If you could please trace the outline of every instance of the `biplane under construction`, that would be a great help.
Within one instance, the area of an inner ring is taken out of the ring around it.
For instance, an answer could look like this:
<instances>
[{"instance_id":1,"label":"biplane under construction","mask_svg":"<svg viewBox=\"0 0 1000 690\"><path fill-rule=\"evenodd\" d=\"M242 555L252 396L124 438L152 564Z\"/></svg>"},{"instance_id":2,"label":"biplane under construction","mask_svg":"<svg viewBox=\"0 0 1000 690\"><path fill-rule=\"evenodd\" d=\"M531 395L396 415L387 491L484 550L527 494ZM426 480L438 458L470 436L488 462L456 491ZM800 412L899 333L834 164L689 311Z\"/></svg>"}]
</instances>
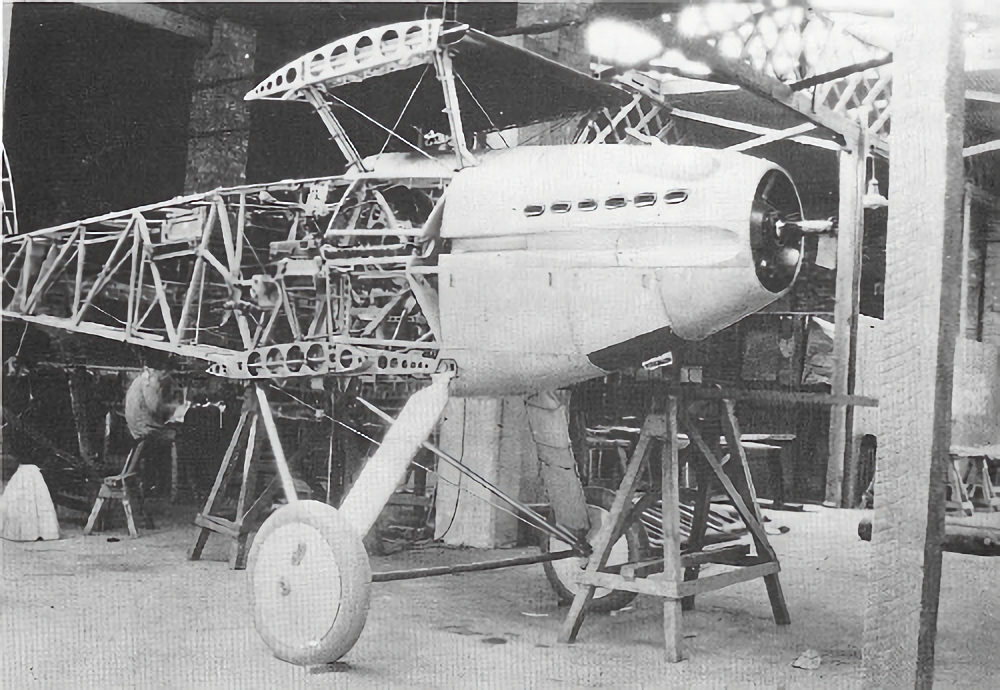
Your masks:
<instances>
[{"instance_id":1,"label":"biplane under construction","mask_svg":"<svg viewBox=\"0 0 1000 690\"><path fill-rule=\"evenodd\" d=\"M502 132L619 108L634 95L460 24L422 19L364 31L310 52L274 73L246 95L247 100L299 101L314 108L348 162L344 175L220 189L3 239L3 317L47 329L94 336L204 362L210 373L246 383L247 402L224 463L240 443L253 443L258 418L270 442L288 504L269 516L254 540L249 563L257 629L278 657L300 664L331 662L350 650L364 626L372 575L361 538L371 527L422 443L467 474L463 464L426 442L450 396L524 395L554 519L550 522L470 473L567 549L546 559L573 557L588 573L577 617L592 597L622 530L617 505L615 524L593 525L570 447L565 410L552 391L626 367L667 365L675 342L704 338L771 303L789 289L800 270L804 233L820 226L803 221L796 187L778 165L738 153L662 144L649 117L637 122L585 119L578 138L583 145L602 127L631 126L634 146L551 145L506 147ZM427 383L407 403L339 508L298 497L268 403L270 386L325 378L405 379ZM765 577L778 622L788 622L776 576L778 566L753 508L716 462L715 469L756 539L750 577ZM618 501L626 501L652 436L675 451L676 423L648 420ZM355 127L377 128L385 138L381 151L359 151L349 133ZM676 497L663 497L666 537L676 533ZM690 440L709 451L694 430Z\"/></svg>"}]
</instances>

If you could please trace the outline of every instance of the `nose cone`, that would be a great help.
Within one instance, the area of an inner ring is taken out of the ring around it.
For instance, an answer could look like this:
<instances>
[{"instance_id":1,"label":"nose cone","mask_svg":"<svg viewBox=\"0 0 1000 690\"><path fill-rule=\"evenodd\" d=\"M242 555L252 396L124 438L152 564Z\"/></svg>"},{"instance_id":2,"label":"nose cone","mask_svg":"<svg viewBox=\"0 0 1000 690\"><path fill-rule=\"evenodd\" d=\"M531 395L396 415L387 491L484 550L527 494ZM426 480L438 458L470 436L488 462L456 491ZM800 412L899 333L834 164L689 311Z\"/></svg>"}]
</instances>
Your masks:
<instances>
[{"instance_id":1,"label":"nose cone","mask_svg":"<svg viewBox=\"0 0 1000 690\"><path fill-rule=\"evenodd\" d=\"M802 219L801 207L794 185L782 170L772 169L765 174L758 185L751 207L750 226L750 237L755 273L762 286L770 292L777 294L789 288L794 281L800 266L804 239L800 231L792 229L787 225L781 225L778 221L797 221Z\"/></svg>"}]
</instances>

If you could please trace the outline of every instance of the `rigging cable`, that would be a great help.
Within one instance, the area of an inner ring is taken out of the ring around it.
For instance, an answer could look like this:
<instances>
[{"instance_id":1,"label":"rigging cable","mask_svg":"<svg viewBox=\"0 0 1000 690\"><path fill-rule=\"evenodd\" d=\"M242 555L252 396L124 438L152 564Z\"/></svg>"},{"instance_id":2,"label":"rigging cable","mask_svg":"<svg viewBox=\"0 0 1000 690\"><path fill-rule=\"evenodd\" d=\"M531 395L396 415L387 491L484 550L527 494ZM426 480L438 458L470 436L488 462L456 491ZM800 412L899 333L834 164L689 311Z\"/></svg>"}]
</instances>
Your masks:
<instances>
[{"instance_id":1,"label":"rigging cable","mask_svg":"<svg viewBox=\"0 0 1000 690\"><path fill-rule=\"evenodd\" d=\"M415 85L401 111L392 129L393 134L396 128L398 127L412 100L420 86L430 66L431 65L426 65ZM392 136L388 136L382 146L376 159L377 162L385 150Z\"/></svg>"},{"instance_id":2,"label":"rigging cable","mask_svg":"<svg viewBox=\"0 0 1000 690\"><path fill-rule=\"evenodd\" d=\"M487 119L490 124L497 133L506 148L510 148L510 146L497 126L493 121L489 114L476 97L475 95L459 73L455 71L455 75Z\"/></svg>"},{"instance_id":3,"label":"rigging cable","mask_svg":"<svg viewBox=\"0 0 1000 690\"><path fill-rule=\"evenodd\" d=\"M451 172L451 168L442 161L426 152L421 149L357 108L336 95L332 93L328 93L329 96L383 130L387 132L391 136L395 137L414 150L445 168Z\"/></svg>"},{"instance_id":4,"label":"rigging cable","mask_svg":"<svg viewBox=\"0 0 1000 690\"><path fill-rule=\"evenodd\" d=\"M418 467L434 473L442 480L456 487L458 491L465 491L493 508L505 513L526 524L548 533L572 545L574 541L568 533L562 534L558 525L553 525L529 508L524 514L519 514L480 495L466 488L461 487L461 476L467 473L475 481L494 494L520 508L512 499L507 498L503 492L460 462L460 481L456 483L446 478L438 471L414 462ZM345 423L330 416L324 410L315 407L303 401L284 390L279 388L277 390L293 400L367 440L377 446L381 444L369 436ZM529 520L528 517L534 517L536 520Z\"/></svg>"}]
</instances>

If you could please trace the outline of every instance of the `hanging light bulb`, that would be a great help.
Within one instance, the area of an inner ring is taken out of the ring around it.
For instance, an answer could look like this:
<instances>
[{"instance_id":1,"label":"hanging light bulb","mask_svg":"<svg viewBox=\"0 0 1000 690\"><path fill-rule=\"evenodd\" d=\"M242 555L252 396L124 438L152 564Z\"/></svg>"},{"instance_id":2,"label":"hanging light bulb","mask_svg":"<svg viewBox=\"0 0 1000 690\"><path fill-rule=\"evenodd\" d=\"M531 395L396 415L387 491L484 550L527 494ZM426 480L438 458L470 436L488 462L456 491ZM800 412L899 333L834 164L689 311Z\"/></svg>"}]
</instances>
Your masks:
<instances>
[{"instance_id":1,"label":"hanging light bulb","mask_svg":"<svg viewBox=\"0 0 1000 690\"><path fill-rule=\"evenodd\" d=\"M867 161L871 161L871 176L868 181L867 190L862 199L863 207L867 209L883 208L888 206L889 200L881 194L878 181L875 175L873 158L869 156Z\"/></svg>"}]
</instances>

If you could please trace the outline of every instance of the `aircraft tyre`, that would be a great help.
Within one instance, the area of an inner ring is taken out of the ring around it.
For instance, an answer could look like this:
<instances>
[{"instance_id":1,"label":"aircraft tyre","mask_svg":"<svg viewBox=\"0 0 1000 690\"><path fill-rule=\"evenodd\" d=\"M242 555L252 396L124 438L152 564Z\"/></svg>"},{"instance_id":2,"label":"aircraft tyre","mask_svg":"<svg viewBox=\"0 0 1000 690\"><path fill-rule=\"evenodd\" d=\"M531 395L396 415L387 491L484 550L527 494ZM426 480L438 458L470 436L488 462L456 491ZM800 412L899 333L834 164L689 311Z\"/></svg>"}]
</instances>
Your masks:
<instances>
[{"instance_id":1,"label":"aircraft tyre","mask_svg":"<svg viewBox=\"0 0 1000 690\"><path fill-rule=\"evenodd\" d=\"M572 572L586 567L587 558L568 558L562 560L543 563L546 577L559 598L561 604L571 603L576 593L582 586L575 583L570 579ZM638 561L642 552L642 525L636 520L630 520L625 532L614 545L608 561L609 565ZM614 492L600 487L590 487L585 490L591 527L587 537L591 545L596 537L603 520L607 518L614 499ZM633 592L613 590L597 587L588 612L604 613L621 609L634 600L637 594ZM540 544L542 552L557 552L569 547L555 536L542 535Z\"/></svg>"},{"instance_id":2,"label":"aircraft tyre","mask_svg":"<svg viewBox=\"0 0 1000 690\"><path fill-rule=\"evenodd\" d=\"M250 591L256 629L276 657L294 664L315 665L330 663L339 659L353 647L364 628L369 606L371 570L362 539L336 509L324 503L310 500L300 500L276 511L264 522L254 539L248 560Z\"/></svg>"}]
</instances>

